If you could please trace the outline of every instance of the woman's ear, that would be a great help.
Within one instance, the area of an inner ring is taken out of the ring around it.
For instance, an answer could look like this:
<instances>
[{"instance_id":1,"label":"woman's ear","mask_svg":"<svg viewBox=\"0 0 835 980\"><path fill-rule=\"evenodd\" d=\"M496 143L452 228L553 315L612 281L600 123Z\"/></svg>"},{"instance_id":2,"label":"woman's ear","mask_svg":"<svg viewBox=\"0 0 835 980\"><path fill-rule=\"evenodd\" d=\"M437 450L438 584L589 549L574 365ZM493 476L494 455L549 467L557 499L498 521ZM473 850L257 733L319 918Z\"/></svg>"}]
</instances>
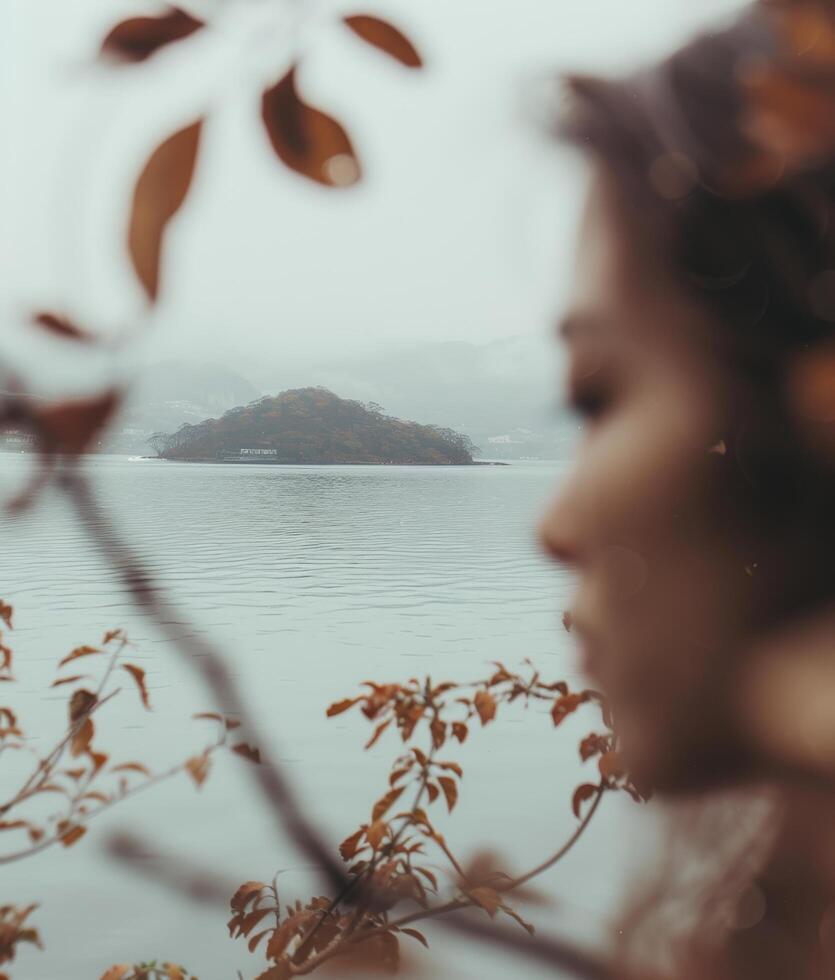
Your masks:
<instances>
[{"instance_id":1,"label":"woman's ear","mask_svg":"<svg viewBox=\"0 0 835 980\"><path fill-rule=\"evenodd\" d=\"M825 467L835 469L835 341L826 341L796 355L790 364L787 379L787 404L799 434L808 449Z\"/></svg>"}]
</instances>

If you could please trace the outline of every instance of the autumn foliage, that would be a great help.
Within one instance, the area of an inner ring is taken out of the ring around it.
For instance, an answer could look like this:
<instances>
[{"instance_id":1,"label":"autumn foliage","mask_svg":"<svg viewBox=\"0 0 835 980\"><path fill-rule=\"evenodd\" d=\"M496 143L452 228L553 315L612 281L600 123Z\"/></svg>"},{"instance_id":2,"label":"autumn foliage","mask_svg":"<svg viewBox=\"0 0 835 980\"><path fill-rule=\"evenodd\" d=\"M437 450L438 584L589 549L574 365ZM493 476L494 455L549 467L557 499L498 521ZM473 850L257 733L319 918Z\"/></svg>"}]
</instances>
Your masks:
<instances>
[{"instance_id":1,"label":"autumn foliage","mask_svg":"<svg viewBox=\"0 0 835 980\"><path fill-rule=\"evenodd\" d=\"M467 908L483 911L488 917L507 916L532 934L534 930L510 903L513 898L525 896L524 885L564 856L586 827L604 792L623 789L637 800L642 797L621 766L603 697L591 690L572 693L564 682L546 682L530 663L525 674L514 673L498 663L486 680L468 684L412 679L405 684L366 682L362 694L333 703L326 713L331 718L356 708L374 726L364 748L371 748L389 732L399 739L400 752L393 761L384 791L372 805L367 819L339 844L339 852L347 867L348 882L340 894L282 903L276 880L244 882L231 900L230 936L245 939L250 952L261 949L269 965L257 980L278 980L310 973L336 958L341 969L396 972L403 937L428 947L428 938L413 924ZM525 874L510 874L492 854L480 853L465 861L434 824L433 811L439 805L451 813L458 801L465 771L447 754L497 718L499 711L513 705L527 707L534 702L548 703L553 728L584 705L598 708L604 733L585 736L579 749L582 761L597 760L597 778L576 788L570 805L581 824L569 842L552 857ZM439 860L446 870L442 877L437 870Z\"/></svg>"},{"instance_id":2,"label":"autumn foliage","mask_svg":"<svg viewBox=\"0 0 835 980\"><path fill-rule=\"evenodd\" d=\"M160 782L185 772L199 788L207 777L215 751L228 748L253 762L261 761L257 750L244 743L234 744L230 734L240 723L212 712L196 716L213 722L216 737L195 755L156 774L140 761L120 759L101 746L99 715L103 708L126 691L121 685L134 690L145 710L151 709L144 669L125 659L132 645L122 629L106 631L98 644L78 646L59 659L51 688L67 691L66 726L59 740L44 756L31 748L17 712L10 705L0 705L0 754L11 752L34 755L29 773L0 805L0 836L9 843L0 853L0 865L20 860L57 844L69 849L84 837L91 823L99 814ZM28 922L36 907L0 906L0 964L12 961L20 943L40 944L40 935ZM0 657L0 681L15 681L13 653L6 636L12 628L14 611L10 605L0 600ZM108 974L113 980L147 975L129 972ZM169 980L185 980L186 972L159 973ZM45 812L40 800L57 798L54 810ZM173 972L181 968L165 965ZM147 971L149 980L156 974Z\"/></svg>"}]
</instances>

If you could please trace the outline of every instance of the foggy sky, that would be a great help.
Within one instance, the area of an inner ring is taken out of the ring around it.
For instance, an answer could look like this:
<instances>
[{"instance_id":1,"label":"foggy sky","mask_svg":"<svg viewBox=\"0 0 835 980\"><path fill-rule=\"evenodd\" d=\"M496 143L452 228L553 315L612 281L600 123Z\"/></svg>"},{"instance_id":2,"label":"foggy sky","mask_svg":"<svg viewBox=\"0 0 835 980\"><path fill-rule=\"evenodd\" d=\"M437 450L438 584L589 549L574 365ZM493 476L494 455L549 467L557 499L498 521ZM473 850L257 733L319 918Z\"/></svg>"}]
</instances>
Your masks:
<instances>
[{"instance_id":1,"label":"foggy sky","mask_svg":"<svg viewBox=\"0 0 835 980\"><path fill-rule=\"evenodd\" d=\"M5 0L3 15L2 109L6 122L2 160L3 353L39 369L43 351L20 347L26 310L52 307L102 331L137 322L144 303L124 253L124 228L132 183L145 158L162 137L204 113L209 122L194 191L169 236L163 301L150 323L141 323L142 346L129 359L194 356L263 375L279 365L357 357L371 350L447 340L483 343L515 335L544 334L570 277L571 244L582 188L582 169L571 157L551 144L535 121L546 80L566 70L618 71L661 53L710 21L740 7L738 0L387 0L366 5L322 2L297 43L304 56L299 82L307 100L340 117L352 134L367 176L356 190L331 191L305 181L276 162L258 125L259 94L288 64L287 24L275 18L276 0L203 0L183 6L214 18L215 28L142 66L116 70L91 67L97 43L115 19L154 7L112 0ZM409 72L368 48L336 23L333 12L377 12L407 29L427 59L425 72Z\"/></svg>"}]
</instances>

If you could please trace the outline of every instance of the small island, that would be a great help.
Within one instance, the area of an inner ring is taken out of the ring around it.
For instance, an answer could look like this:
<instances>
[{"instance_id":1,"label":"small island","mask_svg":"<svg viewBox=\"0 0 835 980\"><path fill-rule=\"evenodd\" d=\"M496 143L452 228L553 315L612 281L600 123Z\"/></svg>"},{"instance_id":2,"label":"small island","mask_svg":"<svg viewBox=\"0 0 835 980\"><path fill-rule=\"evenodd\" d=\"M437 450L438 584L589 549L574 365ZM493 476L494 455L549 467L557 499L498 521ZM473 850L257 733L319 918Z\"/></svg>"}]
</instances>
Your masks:
<instances>
[{"instance_id":1,"label":"small island","mask_svg":"<svg viewBox=\"0 0 835 980\"><path fill-rule=\"evenodd\" d=\"M402 420L385 415L380 405L341 398L325 388L311 387L285 391L227 411L220 417L182 426L173 434L156 433L148 442L162 459L208 462L264 464L375 464L404 465L473 465L476 448L469 438L450 429Z\"/></svg>"}]
</instances>

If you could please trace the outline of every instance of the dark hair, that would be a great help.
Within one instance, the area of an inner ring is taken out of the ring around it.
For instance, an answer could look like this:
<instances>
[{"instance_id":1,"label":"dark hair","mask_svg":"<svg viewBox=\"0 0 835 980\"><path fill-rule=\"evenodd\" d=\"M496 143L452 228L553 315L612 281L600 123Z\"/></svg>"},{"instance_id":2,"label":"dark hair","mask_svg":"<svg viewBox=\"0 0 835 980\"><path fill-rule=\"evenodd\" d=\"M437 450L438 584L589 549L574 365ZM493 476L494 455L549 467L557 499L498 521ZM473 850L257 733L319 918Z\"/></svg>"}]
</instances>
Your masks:
<instances>
[{"instance_id":1,"label":"dark hair","mask_svg":"<svg viewBox=\"0 0 835 980\"><path fill-rule=\"evenodd\" d=\"M778 352L807 345L834 333L835 311L835 51L829 66L812 43L805 51L794 50L802 16L805 32L832 30L827 42L835 44L835 30L824 4L803 2L757 5L726 30L701 37L655 67L618 82L579 77L569 78L568 108L559 126L561 135L599 158L634 205L662 214L671 239L673 268L686 286L740 334L754 338L748 354L766 365ZM759 115L771 113L785 128L794 126L798 153L783 139L780 145L764 144L753 131Z\"/></svg>"}]
</instances>

